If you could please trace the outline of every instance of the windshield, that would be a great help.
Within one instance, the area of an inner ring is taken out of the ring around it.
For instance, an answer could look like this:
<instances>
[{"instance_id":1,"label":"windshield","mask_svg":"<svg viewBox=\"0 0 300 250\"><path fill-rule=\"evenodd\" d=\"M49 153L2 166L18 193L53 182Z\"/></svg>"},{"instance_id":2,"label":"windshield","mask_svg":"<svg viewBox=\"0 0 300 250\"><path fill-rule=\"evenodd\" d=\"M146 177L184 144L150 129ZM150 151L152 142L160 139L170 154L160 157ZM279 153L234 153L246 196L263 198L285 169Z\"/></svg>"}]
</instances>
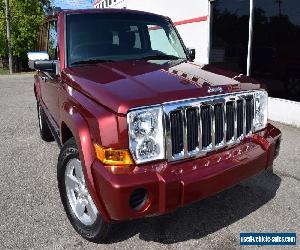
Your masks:
<instances>
[{"instance_id":1,"label":"windshield","mask_svg":"<svg viewBox=\"0 0 300 250\"><path fill-rule=\"evenodd\" d=\"M187 59L184 49L176 32L168 20L162 17L154 15L126 13L91 13L87 14L71 14L67 16L67 45L68 62L69 66L86 63L95 63L111 61L136 60L172 60Z\"/></svg>"}]
</instances>

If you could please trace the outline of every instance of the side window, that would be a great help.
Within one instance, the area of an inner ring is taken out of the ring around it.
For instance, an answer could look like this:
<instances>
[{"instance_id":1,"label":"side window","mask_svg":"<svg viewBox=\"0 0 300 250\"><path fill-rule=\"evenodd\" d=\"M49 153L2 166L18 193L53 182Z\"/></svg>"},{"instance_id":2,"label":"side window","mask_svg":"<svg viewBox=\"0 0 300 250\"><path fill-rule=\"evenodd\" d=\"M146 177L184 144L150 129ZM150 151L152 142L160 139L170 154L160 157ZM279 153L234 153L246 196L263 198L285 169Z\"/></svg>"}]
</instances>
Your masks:
<instances>
[{"instance_id":1,"label":"side window","mask_svg":"<svg viewBox=\"0 0 300 250\"><path fill-rule=\"evenodd\" d=\"M161 27L152 25L148 25L149 34L150 38L151 46L152 50L155 50L163 52L165 49L166 48L170 48L168 38L166 34L165 35L165 30Z\"/></svg>"},{"instance_id":2,"label":"side window","mask_svg":"<svg viewBox=\"0 0 300 250\"><path fill-rule=\"evenodd\" d=\"M57 46L58 42L57 37L57 21L51 21L49 27L49 36L48 49L48 53L50 57L52 60L56 60L58 59L57 52Z\"/></svg>"},{"instance_id":3,"label":"side window","mask_svg":"<svg viewBox=\"0 0 300 250\"><path fill-rule=\"evenodd\" d=\"M47 46L48 30L48 23L45 23L42 28L41 32L40 47L40 51L47 51Z\"/></svg>"},{"instance_id":4,"label":"side window","mask_svg":"<svg viewBox=\"0 0 300 250\"><path fill-rule=\"evenodd\" d=\"M138 49L142 49L141 39L139 29L137 26L130 26L131 33L132 31L135 35L135 41L134 48Z\"/></svg>"},{"instance_id":5,"label":"side window","mask_svg":"<svg viewBox=\"0 0 300 250\"><path fill-rule=\"evenodd\" d=\"M166 31L161 27L160 26L148 25L149 37L150 37L151 49L166 54L176 55L177 57L178 53L176 51L180 50L181 46L181 44L177 42L176 35L176 34L173 30L170 34L166 34Z\"/></svg>"}]
</instances>

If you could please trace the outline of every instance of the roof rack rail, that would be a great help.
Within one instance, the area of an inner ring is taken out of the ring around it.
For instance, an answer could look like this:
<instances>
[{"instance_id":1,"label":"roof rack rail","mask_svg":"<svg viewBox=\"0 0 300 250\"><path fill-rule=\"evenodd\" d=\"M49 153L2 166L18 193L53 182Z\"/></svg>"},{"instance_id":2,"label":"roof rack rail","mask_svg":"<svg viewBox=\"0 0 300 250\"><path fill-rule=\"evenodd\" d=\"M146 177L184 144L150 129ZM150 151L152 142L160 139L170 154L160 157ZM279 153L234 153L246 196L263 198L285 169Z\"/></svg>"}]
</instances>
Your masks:
<instances>
[{"instance_id":1,"label":"roof rack rail","mask_svg":"<svg viewBox=\"0 0 300 250\"><path fill-rule=\"evenodd\" d=\"M52 16L60 13L63 9L59 7L55 7L53 8L49 11L48 11L47 15L50 16Z\"/></svg>"}]
</instances>

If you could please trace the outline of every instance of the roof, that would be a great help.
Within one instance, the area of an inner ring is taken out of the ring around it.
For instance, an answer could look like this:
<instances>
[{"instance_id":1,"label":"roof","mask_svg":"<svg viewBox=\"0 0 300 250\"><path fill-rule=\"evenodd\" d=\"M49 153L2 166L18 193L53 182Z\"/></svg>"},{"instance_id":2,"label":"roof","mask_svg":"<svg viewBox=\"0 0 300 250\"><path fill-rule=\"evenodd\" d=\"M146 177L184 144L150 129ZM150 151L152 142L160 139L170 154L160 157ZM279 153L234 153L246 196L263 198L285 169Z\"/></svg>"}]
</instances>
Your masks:
<instances>
[{"instance_id":1,"label":"roof","mask_svg":"<svg viewBox=\"0 0 300 250\"><path fill-rule=\"evenodd\" d=\"M153 15L162 17L160 15L153 13L142 11L126 9L116 9L110 8L104 9L100 9L94 8L96 9L58 9L57 11L53 11L49 16L56 16L61 13L71 14L75 14L94 13L133 13L147 15Z\"/></svg>"}]
</instances>

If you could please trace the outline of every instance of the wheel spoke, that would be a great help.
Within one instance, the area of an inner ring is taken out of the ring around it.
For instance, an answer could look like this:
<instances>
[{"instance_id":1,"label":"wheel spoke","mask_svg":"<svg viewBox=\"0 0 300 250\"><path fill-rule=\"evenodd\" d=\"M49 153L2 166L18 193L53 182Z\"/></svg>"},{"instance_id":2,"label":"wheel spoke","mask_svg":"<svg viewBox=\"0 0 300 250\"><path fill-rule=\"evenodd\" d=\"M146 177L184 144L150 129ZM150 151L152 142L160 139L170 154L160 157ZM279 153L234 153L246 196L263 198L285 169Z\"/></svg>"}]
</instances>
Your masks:
<instances>
[{"instance_id":1,"label":"wheel spoke","mask_svg":"<svg viewBox=\"0 0 300 250\"><path fill-rule=\"evenodd\" d=\"M74 167L75 167L75 174L78 180L79 179L82 183L86 183L84 181L84 178L82 170L82 167L79 160Z\"/></svg>"},{"instance_id":2,"label":"wheel spoke","mask_svg":"<svg viewBox=\"0 0 300 250\"><path fill-rule=\"evenodd\" d=\"M85 209L85 204L81 201L83 200L78 200L76 205L75 208L76 211L79 217L82 217L84 213Z\"/></svg>"},{"instance_id":3,"label":"wheel spoke","mask_svg":"<svg viewBox=\"0 0 300 250\"><path fill-rule=\"evenodd\" d=\"M78 189L79 181L75 176L68 174L68 176L67 174L65 178L66 184L66 186L70 189L76 190Z\"/></svg>"},{"instance_id":4,"label":"wheel spoke","mask_svg":"<svg viewBox=\"0 0 300 250\"><path fill-rule=\"evenodd\" d=\"M93 221L96 219L97 215L97 210L91 199L91 197L89 197L86 206L88 216L90 216L92 222Z\"/></svg>"}]
</instances>

